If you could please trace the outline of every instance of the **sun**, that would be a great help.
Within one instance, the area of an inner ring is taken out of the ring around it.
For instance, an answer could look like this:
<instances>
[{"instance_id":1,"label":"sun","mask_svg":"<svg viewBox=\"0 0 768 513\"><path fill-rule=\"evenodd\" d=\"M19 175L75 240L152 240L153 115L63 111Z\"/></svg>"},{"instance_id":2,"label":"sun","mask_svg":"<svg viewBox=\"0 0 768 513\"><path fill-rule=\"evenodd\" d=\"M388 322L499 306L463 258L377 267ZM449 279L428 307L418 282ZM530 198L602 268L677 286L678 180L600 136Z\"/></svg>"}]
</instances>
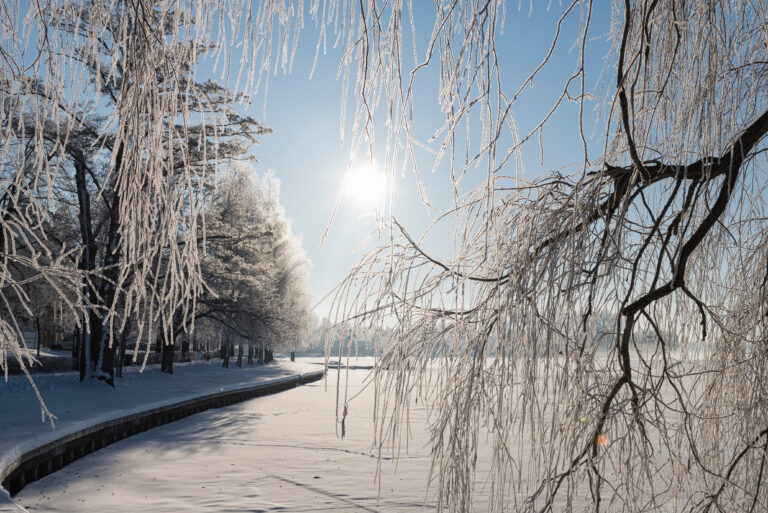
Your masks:
<instances>
[{"instance_id":1,"label":"sun","mask_svg":"<svg viewBox=\"0 0 768 513\"><path fill-rule=\"evenodd\" d=\"M350 199L362 207L375 209L381 207L385 198L386 188L386 177L372 164L366 164L352 168L346 177L344 188L346 198Z\"/></svg>"}]
</instances>

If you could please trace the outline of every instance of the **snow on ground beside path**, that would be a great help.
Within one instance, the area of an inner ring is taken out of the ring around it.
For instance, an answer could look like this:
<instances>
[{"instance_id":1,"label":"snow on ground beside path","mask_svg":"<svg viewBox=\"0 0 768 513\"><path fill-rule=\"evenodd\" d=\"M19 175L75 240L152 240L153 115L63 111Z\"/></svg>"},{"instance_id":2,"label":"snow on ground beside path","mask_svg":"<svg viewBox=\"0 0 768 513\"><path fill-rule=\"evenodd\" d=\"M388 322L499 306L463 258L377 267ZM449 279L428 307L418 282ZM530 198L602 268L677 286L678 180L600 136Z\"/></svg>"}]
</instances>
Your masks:
<instances>
[{"instance_id":1,"label":"snow on ground beside path","mask_svg":"<svg viewBox=\"0 0 768 513\"><path fill-rule=\"evenodd\" d=\"M4 468L22 454L46 443L87 427L116 418L195 397L249 386L271 380L323 369L317 361L300 363L279 359L269 365L237 368L231 361L229 369L221 368L221 360L174 365L174 375L163 374L157 366L149 367L141 374L137 368L124 368L124 379L118 379L114 389L98 381L80 383L77 373L39 374L34 379L48 407L58 418L55 422L56 428L52 429L50 423L41 423L40 408L32 388L25 376L9 376L7 383L0 380L0 468Z\"/></svg>"},{"instance_id":2,"label":"snow on ground beside path","mask_svg":"<svg viewBox=\"0 0 768 513\"><path fill-rule=\"evenodd\" d=\"M126 439L94 453L27 487L15 498L30 511L68 512L88 511L203 512L317 512L321 511L356 512L413 512L434 510L430 494L424 504L430 460L427 446L426 415L424 408L415 407L410 411L413 434L408 454L402 453L395 473L395 462L384 454L381 487L374 480L378 460L371 448L373 392L370 388L352 402L346 422L347 435L342 441L335 432L336 371L331 370L327 384L321 381L276 394L197 414ZM359 391L367 370L350 370L350 393ZM486 510L481 489L476 511Z\"/></svg>"}]
</instances>

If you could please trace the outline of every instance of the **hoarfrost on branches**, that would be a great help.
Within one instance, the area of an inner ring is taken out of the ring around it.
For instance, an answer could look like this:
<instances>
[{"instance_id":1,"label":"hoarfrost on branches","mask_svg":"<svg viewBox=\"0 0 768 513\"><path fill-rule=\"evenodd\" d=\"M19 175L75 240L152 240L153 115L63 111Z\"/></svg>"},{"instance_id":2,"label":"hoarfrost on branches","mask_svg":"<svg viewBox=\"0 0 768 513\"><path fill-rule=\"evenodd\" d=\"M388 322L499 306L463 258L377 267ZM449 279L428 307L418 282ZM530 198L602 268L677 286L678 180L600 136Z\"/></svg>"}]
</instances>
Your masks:
<instances>
[{"instance_id":1,"label":"hoarfrost on branches","mask_svg":"<svg viewBox=\"0 0 768 513\"><path fill-rule=\"evenodd\" d=\"M196 310L191 312L207 337L220 336L229 343L236 338L241 348L247 344L250 357L254 347L273 350L295 350L306 343L305 333L311 326L309 295L306 290L308 261L305 256L299 239L292 235L290 224L279 202L279 181L270 174L255 180L252 168L240 162L224 173L211 199L212 204L206 216L206 238L199 241L205 246L201 259L202 271L207 290L198 296ZM185 324L180 317L177 323Z\"/></svg>"},{"instance_id":2,"label":"hoarfrost on branches","mask_svg":"<svg viewBox=\"0 0 768 513\"><path fill-rule=\"evenodd\" d=\"M202 189L215 169L219 154L232 149L218 143L248 126L231 108L222 108L222 102L246 101L249 97L194 80L197 64L202 55L217 61L216 72L229 77L231 50L239 39L245 64L230 90L253 93L275 63L286 67L286 50L290 48L303 14L289 2L208 1L182 2L156 0L133 2L101 0L38 2L11 1L0 4L0 157L2 164L2 204L3 264L0 275L4 319L0 339L0 365L7 370L6 356L10 351L19 362L31 361L16 318L29 308L29 299L19 285L34 280L45 280L56 290L80 324L91 375L113 382L113 342L129 318L151 339L158 328L167 341L173 341L173 312L194 310L196 297L203 289L197 244L184 243L198 240ZM82 239L79 251L52 236L46 224L65 199L59 194L61 182L69 178L69 166L75 167ZM93 198L104 201L109 211L106 240L98 240L90 203ZM95 251L103 243L103 256L97 262ZM104 175L93 175L96 166L107 170Z\"/></svg>"},{"instance_id":3,"label":"hoarfrost on branches","mask_svg":"<svg viewBox=\"0 0 768 513\"><path fill-rule=\"evenodd\" d=\"M449 259L430 253L424 236L414 236L390 214L387 222L392 241L366 255L338 289L334 309L343 330L368 329L371 324L392 327L387 339L379 341L380 356L373 382L377 390L376 433L378 447L407 445L407 410L414 400L425 400L431 415L432 475L438 510L470 511L476 480L483 479L492 511L557 511L568 508L596 511L765 511L768 503L768 334L765 135L768 129L768 2L613 1L611 27L592 26L597 2L578 0L564 4L543 62L516 82L503 81L495 41L506 17L525 14L506 10L507 2L437 1L437 18L424 56L418 56L409 74L399 60L409 4L362 2L357 40L360 137L372 140L376 102L386 101L389 170L403 147L406 165L416 167L411 129L413 78L434 61L440 68L440 98L446 122L436 133L435 165L448 158L455 192L454 204L443 216L454 220L455 249ZM536 143L566 102L576 102L580 110L571 134L583 147L578 171L526 178L524 148ZM513 114L524 91L548 66L568 26L579 32L571 53L575 66L554 104L528 133L519 132ZM589 144L583 119L591 93L587 86L588 41L610 30L611 50L603 70L599 153ZM478 447L488 442L493 453L488 476L476 476ZM463 192L457 178L474 171L485 173L475 190ZM456 140L466 125L466 155L458 154ZM349 406L343 397L339 409L341 422ZM470 115L480 119L480 131L467 119Z\"/></svg>"},{"instance_id":4,"label":"hoarfrost on branches","mask_svg":"<svg viewBox=\"0 0 768 513\"><path fill-rule=\"evenodd\" d=\"M336 310L351 331L394 317L374 381L380 392L376 420L380 441L397 438L411 398L419 394L432 397L434 481L440 510L470 510L477 445L486 432L494 449L490 476L491 510L547 511L583 499L592 509L765 511L768 497L764 467L768 449L766 307L765 155L768 6L765 1L613 1L610 34L612 45L601 89L603 150L591 155L583 121L590 95L587 85L587 43L607 28L592 26L596 1L574 0L561 6L551 45L540 64L511 85L501 74L496 41L507 17L528 15L500 0L442 0L434 3L435 22L423 53L418 53L412 1L311 0L306 7L320 30L317 53L332 39L342 50L340 76L356 99L351 153L374 148L376 115L385 113L386 172L417 167L416 149L426 147L435 152L434 167L447 158L454 187L455 253L449 260L432 256L391 214L384 217L392 242L367 256L340 287ZM113 299L99 317L106 321L105 344L128 315L167 327L176 310L189 311L203 288L198 247L199 220L201 175L189 156L189 141L197 139L196 151L215 153L205 130L189 134L190 122L214 128L221 111L206 112L194 98L205 98L192 78L200 55L210 53L229 88L247 93L267 89L269 73L289 68L304 21L304 3L276 0L20 2L0 3L0 155L3 167L1 293L8 314L0 325L2 355L31 356L19 339L11 304L29 305L21 284L30 279L47 280L71 309L83 309L97 280ZM56 206L52 185L60 175L68 142L100 115L106 119L91 148L107 149L108 177L119 197L111 256L97 270L62 264L63 258L83 259L46 235L45 222ZM523 150L530 141L542 144L544 131L568 101L580 107L572 135L582 142L579 171L527 179ZM533 128L520 133L514 115L524 92L548 67L566 26L576 27L575 70L563 83L559 95ZM439 67L438 93L445 119L430 142L418 141L414 131L414 81L431 66ZM467 194L458 180L474 167L482 168L483 183ZM228 66L238 42L243 53L239 69ZM117 90L107 114L97 98ZM165 273L152 266L162 256L169 263ZM464 129L465 153L463 160L456 147ZM11 262L22 262L24 275L14 274ZM403 63L412 48L413 65Z\"/></svg>"}]
</instances>

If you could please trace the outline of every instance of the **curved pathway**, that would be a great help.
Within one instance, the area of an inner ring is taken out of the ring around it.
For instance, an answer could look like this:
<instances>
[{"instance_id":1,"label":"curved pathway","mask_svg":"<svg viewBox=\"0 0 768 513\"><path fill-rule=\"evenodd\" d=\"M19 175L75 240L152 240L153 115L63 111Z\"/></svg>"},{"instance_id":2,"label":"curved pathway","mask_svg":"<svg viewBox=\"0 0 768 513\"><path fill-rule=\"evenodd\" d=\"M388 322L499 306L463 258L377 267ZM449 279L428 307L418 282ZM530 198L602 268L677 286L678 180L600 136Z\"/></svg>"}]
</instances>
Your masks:
<instances>
[{"instance_id":1,"label":"curved pathway","mask_svg":"<svg viewBox=\"0 0 768 513\"><path fill-rule=\"evenodd\" d=\"M117 389L77 382L77 376L71 372L36 376L35 381L51 410L59 416L56 430L47 424L40 424L39 407L29 383L23 376L14 376L0 386L0 475L3 483L13 494L26 484L96 449L137 432L210 408L232 403L267 393L273 393L317 379L323 375L316 361L297 364L286 361L263 367L223 369L215 362L201 362L179 366L179 372L173 376L149 370L141 375L134 369L128 373ZM0 487L0 512L23 511L8 495L7 490Z\"/></svg>"},{"instance_id":2,"label":"curved pathway","mask_svg":"<svg viewBox=\"0 0 768 513\"><path fill-rule=\"evenodd\" d=\"M347 435L343 441L335 435L335 371L329 371L329 381L313 383L275 395L255 399L194 415L121 441L88 456L24 488L15 498L30 511L70 512L75 511L249 512L372 511L400 512L421 511L429 466L429 452L424 447L427 431L417 429L426 422L426 412L420 408L412 408L411 421L415 429L409 452L401 456L396 473L394 463L389 457L381 461L382 483L373 482L378 460L370 447L373 392L369 389L352 402L346 422ZM350 393L359 391L367 370L351 370L350 375ZM424 511L434 510L427 501Z\"/></svg>"}]
</instances>

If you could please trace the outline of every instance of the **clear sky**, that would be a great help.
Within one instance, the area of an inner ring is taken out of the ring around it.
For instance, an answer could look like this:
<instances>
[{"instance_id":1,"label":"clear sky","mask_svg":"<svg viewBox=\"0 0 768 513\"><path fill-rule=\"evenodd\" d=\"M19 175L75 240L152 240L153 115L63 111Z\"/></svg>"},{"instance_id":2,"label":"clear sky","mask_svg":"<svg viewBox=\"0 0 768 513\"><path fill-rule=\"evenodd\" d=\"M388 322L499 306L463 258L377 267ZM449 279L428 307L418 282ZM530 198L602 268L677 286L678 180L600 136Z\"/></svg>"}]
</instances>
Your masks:
<instances>
[{"instance_id":1,"label":"clear sky","mask_svg":"<svg viewBox=\"0 0 768 513\"><path fill-rule=\"evenodd\" d=\"M338 51L329 48L328 54L320 57L313 78L308 79L313 62L317 33L312 22L307 20L291 75L280 74L270 77L265 118L263 114L263 96L256 99L249 113L265 122L275 132L265 137L255 151L258 160L256 167L260 173L273 172L282 182L281 201L311 261L310 288L317 302L342 280L349 269L362 254L361 241L375 226L368 205L351 197L344 198L325 242L321 245L321 238L329 220L346 171L350 148L341 144L340 123L342 92L341 81L335 79L339 61ZM512 94L546 54L554 37L557 20L565 9L560 3L534 0L532 9L525 1L522 10L517 9L518 2L510 2L503 35L497 42L504 90ZM578 52L576 45L581 15L575 13L561 29L561 40L547 69L526 91L514 113L522 133L532 129L550 109L562 90L563 83L576 67ZM569 165L571 171L577 170L582 158L581 140L577 128L577 103L571 103L560 109L543 133L544 159L541 164L538 139L525 147L527 178ZM407 170L394 182L395 214L411 233L420 234L434 216L421 204L412 170ZM609 48L610 2L601 2L595 8L588 47L587 88L599 94L604 60ZM423 141L443 123L438 101L436 74L430 70L417 85L416 100L418 110L415 125ZM421 171L430 199L441 209L450 207L452 198L448 168L444 164L433 173L422 164ZM424 57L426 38L431 32L434 19L428 0L414 0L417 33L420 37L418 55ZM602 132L594 130L599 101L589 101L585 116L591 159L598 157L602 146ZM469 169L466 182L470 185L484 177L485 169ZM386 241L387 233L382 241L370 240L365 248ZM327 314L327 305L317 309L320 317ZM614 79L608 76L606 87L614 85ZM354 110L354 98L349 98L349 110ZM377 134L385 129L377 127Z\"/></svg>"}]
</instances>

